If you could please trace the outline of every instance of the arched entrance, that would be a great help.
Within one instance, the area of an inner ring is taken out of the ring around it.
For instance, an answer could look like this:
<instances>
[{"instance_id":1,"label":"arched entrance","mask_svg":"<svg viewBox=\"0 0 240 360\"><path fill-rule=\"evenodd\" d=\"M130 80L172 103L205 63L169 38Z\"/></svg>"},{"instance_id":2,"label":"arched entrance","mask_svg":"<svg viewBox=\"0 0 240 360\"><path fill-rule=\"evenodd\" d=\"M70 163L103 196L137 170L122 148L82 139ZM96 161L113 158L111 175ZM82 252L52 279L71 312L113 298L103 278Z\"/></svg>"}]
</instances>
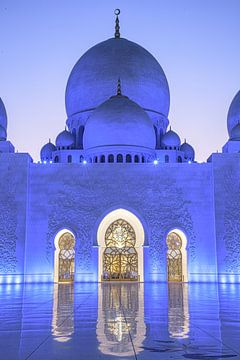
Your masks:
<instances>
[{"instance_id":1,"label":"arched entrance","mask_svg":"<svg viewBox=\"0 0 240 360\"><path fill-rule=\"evenodd\" d=\"M54 263L55 261L54 268L54 282L74 282L74 278L75 244L75 238L73 234L68 230L61 230L55 238L55 250Z\"/></svg>"},{"instance_id":2,"label":"arched entrance","mask_svg":"<svg viewBox=\"0 0 240 360\"><path fill-rule=\"evenodd\" d=\"M103 218L99 226L97 234L97 238L99 247L98 266L98 281L144 281L143 270L143 255L144 233L143 227L139 219L134 214L127 210L123 209L118 209L111 212Z\"/></svg>"},{"instance_id":3,"label":"arched entrance","mask_svg":"<svg viewBox=\"0 0 240 360\"><path fill-rule=\"evenodd\" d=\"M170 282L188 282L187 269L187 257L186 246L187 240L185 235L181 230L175 229L168 233L166 243L167 241L167 280Z\"/></svg>"},{"instance_id":4,"label":"arched entrance","mask_svg":"<svg viewBox=\"0 0 240 360\"><path fill-rule=\"evenodd\" d=\"M136 241L136 237L135 232L133 228L128 222L123 219L117 219L109 226L105 234L105 248L103 256L103 271L102 280L104 281L119 280L138 281L138 256L137 252L135 248Z\"/></svg>"}]
</instances>

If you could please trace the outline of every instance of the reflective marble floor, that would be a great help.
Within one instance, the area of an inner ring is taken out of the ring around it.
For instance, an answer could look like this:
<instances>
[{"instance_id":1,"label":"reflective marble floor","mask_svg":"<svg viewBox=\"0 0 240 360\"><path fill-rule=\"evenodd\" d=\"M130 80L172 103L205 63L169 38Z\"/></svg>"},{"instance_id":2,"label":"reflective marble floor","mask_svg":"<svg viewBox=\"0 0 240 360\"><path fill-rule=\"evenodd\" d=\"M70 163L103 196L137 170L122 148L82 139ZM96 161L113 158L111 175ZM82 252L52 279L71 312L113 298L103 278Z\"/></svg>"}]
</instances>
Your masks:
<instances>
[{"instance_id":1,"label":"reflective marble floor","mask_svg":"<svg viewBox=\"0 0 240 360\"><path fill-rule=\"evenodd\" d=\"M66 359L70 360L77 359L83 360L88 359L181 359L214 360L226 358L232 358L240 360L240 285L220 284L155 284L114 283L110 284L96 284L54 285L50 284L6 285L0 286L0 359L8 360L15 359Z\"/></svg>"}]
</instances>

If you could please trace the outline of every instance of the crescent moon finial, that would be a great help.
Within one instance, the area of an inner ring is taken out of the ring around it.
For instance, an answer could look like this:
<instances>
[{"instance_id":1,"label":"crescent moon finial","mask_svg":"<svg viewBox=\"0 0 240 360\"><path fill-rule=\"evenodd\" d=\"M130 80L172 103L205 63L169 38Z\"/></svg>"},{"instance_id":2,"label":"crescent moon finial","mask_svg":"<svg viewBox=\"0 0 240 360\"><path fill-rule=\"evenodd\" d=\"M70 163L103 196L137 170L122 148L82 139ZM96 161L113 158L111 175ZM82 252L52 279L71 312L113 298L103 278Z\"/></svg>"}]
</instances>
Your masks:
<instances>
[{"instance_id":1,"label":"crescent moon finial","mask_svg":"<svg viewBox=\"0 0 240 360\"><path fill-rule=\"evenodd\" d=\"M119 20L118 16L120 15L120 9L115 9L114 14L116 15L115 26L115 38L120 38L120 29Z\"/></svg>"}]
</instances>

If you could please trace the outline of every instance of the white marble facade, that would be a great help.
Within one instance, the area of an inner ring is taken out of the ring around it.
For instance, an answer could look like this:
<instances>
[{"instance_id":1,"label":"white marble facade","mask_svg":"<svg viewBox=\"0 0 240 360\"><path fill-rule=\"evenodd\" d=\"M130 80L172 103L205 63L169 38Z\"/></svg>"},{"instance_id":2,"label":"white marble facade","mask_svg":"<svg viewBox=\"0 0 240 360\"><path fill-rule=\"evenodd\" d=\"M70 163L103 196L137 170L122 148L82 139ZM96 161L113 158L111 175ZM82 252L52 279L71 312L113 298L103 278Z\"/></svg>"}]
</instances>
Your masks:
<instances>
[{"instance_id":1,"label":"white marble facade","mask_svg":"<svg viewBox=\"0 0 240 360\"><path fill-rule=\"evenodd\" d=\"M120 37L117 26L114 37L98 44L83 54L71 72L66 89L66 109L67 115L66 128L56 138L55 144L48 143L41 148L40 161L34 162L29 154L15 153L13 145L7 139L7 116L4 104L0 100L0 279L0 283L23 282L52 282L58 279L56 253L60 233L69 232L74 239L74 281L93 282L102 281L104 245L107 227L101 224L109 225L120 218L128 222L135 233L135 247L138 259L138 281L167 281L169 277L167 263L168 253L167 236L173 231L178 233L183 243L181 250L183 281L198 282L240 282L240 244L238 235L240 228L239 204L240 200L240 91L231 104L228 116L229 141L224 145L222 153L213 153L205 163L197 163L193 147L182 140L169 126L168 114L170 101L167 79L157 60L146 50L139 45Z\"/></svg>"}]
</instances>

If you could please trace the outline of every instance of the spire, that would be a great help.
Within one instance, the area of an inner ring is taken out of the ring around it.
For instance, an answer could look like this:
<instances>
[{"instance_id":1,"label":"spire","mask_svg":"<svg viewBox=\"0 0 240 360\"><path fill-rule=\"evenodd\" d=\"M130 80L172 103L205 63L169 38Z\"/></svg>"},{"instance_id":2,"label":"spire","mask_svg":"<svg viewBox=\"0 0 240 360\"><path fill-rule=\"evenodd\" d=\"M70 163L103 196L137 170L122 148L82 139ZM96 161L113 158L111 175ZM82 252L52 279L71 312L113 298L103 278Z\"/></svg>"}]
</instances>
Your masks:
<instances>
[{"instance_id":1,"label":"spire","mask_svg":"<svg viewBox=\"0 0 240 360\"><path fill-rule=\"evenodd\" d=\"M122 95L121 90L121 81L119 77L117 84L117 95L120 96Z\"/></svg>"},{"instance_id":2,"label":"spire","mask_svg":"<svg viewBox=\"0 0 240 360\"><path fill-rule=\"evenodd\" d=\"M115 38L120 38L120 28L118 15L120 15L120 9L115 9L114 14L116 15L115 24Z\"/></svg>"}]
</instances>

